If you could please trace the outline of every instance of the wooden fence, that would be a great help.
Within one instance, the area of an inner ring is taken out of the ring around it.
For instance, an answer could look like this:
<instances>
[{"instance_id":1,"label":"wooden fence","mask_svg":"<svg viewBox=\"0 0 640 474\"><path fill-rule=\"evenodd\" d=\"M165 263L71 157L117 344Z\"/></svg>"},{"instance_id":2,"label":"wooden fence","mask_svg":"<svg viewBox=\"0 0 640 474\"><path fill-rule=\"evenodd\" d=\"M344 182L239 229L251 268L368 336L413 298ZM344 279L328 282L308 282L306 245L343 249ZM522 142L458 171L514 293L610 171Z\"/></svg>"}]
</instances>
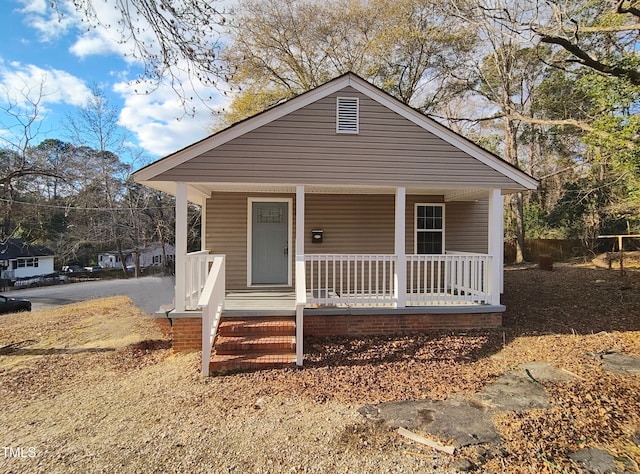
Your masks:
<instances>
[{"instance_id":1,"label":"wooden fence","mask_svg":"<svg viewBox=\"0 0 640 474\"><path fill-rule=\"evenodd\" d=\"M525 257L528 262L538 262L541 255L549 255L555 261L564 261L573 258L582 256L592 258L597 254L617 250L612 247L613 243L613 239L603 240L599 240L594 243L595 247L586 245L585 242L579 239L525 239ZM506 240L504 243L504 262L510 264L515 262L516 246L514 240ZM640 249L640 239L627 239L625 242L625 251L637 250Z\"/></svg>"}]
</instances>

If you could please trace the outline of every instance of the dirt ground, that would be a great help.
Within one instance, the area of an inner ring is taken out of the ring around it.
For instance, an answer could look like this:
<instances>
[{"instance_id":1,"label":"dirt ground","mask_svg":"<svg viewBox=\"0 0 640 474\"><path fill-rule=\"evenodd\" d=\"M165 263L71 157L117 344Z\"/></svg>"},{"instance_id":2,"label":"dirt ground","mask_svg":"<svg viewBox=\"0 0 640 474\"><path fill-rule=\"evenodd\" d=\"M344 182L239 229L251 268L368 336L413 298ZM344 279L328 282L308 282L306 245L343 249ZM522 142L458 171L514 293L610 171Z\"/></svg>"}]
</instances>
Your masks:
<instances>
[{"instance_id":1,"label":"dirt ground","mask_svg":"<svg viewBox=\"0 0 640 474\"><path fill-rule=\"evenodd\" d=\"M580 468L567 457L570 452L587 447L603 448L614 454L622 472L640 472L640 376L614 374L603 370L599 355L612 352L640 355L640 271L620 273L585 265L556 265L551 273L527 266L509 268L505 273L504 327L498 330L424 334L398 337L322 340L306 339L306 368L268 371L204 379L199 375L200 353L175 354L152 320L140 317L140 311L126 298L112 298L26 314L0 316L0 396L4 405L0 414L1 472L318 472L453 472L460 455L473 460L478 450L449 456L404 440L393 432L365 422L356 410L365 404L391 400L440 399L477 391L503 373L525 362L546 361L577 376L573 381L544 386L553 401L551 409L507 413L494 420L505 442L499 454L475 466L481 472L580 472Z\"/></svg>"}]
</instances>

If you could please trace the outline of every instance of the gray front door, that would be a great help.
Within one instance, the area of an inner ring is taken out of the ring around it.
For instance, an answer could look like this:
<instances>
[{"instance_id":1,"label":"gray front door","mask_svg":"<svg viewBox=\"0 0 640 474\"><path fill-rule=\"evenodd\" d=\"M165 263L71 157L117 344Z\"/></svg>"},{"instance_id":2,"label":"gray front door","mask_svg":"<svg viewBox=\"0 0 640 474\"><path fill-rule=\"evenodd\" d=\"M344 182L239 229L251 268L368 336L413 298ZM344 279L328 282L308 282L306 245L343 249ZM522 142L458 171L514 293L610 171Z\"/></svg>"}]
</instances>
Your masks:
<instances>
[{"instance_id":1,"label":"gray front door","mask_svg":"<svg viewBox=\"0 0 640 474\"><path fill-rule=\"evenodd\" d=\"M288 251L288 202L252 202L252 233L251 237L252 245L251 267L252 271L251 284L288 284L288 264L289 260Z\"/></svg>"}]
</instances>

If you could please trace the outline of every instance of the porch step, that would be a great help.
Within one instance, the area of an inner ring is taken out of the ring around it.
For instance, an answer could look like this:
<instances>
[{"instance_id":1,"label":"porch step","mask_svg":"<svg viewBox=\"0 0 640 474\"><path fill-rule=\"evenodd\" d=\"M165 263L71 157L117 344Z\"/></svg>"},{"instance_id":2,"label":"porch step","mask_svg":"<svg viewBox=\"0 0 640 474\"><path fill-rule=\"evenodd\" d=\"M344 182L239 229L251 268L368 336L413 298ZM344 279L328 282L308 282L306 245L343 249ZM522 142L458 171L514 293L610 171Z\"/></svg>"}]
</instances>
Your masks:
<instances>
[{"instance_id":1,"label":"porch step","mask_svg":"<svg viewBox=\"0 0 640 474\"><path fill-rule=\"evenodd\" d=\"M227 318L223 316L218 329L219 336L251 336L274 335L295 335L295 318L291 317L262 317L240 318Z\"/></svg>"},{"instance_id":2,"label":"porch step","mask_svg":"<svg viewBox=\"0 0 640 474\"><path fill-rule=\"evenodd\" d=\"M210 365L210 375L252 371L263 370L293 366L295 363L295 354L273 354L251 353L247 353L243 355L236 355L216 354Z\"/></svg>"},{"instance_id":3,"label":"porch step","mask_svg":"<svg viewBox=\"0 0 640 474\"><path fill-rule=\"evenodd\" d=\"M218 329L218 334L215 341L210 366L210 374L216 374L279 368L295 364L295 317L268 317L228 318L223 316Z\"/></svg>"},{"instance_id":4,"label":"porch step","mask_svg":"<svg viewBox=\"0 0 640 474\"><path fill-rule=\"evenodd\" d=\"M276 354L291 352L295 352L295 336L271 336L221 336L216 339L215 348L216 354L233 354L249 352L256 352L260 353L265 352Z\"/></svg>"}]
</instances>

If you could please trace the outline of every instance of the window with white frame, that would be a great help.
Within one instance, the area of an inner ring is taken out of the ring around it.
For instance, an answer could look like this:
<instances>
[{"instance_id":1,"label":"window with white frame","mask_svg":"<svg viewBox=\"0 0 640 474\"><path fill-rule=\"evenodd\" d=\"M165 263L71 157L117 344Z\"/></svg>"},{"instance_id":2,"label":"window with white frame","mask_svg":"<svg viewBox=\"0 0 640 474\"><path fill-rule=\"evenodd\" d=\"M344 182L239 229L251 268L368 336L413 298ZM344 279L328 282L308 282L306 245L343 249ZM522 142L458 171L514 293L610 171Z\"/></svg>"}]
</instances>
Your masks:
<instances>
[{"instance_id":1,"label":"window with white frame","mask_svg":"<svg viewBox=\"0 0 640 474\"><path fill-rule=\"evenodd\" d=\"M415 250L416 254L443 254L445 249L444 204L424 204L420 203L415 205Z\"/></svg>"},{"instance_id":2,"label":"window with white frame","mask_svg":"<svg viewBox=\"0 0 640 474\"><path fill-rule=\"evenodd\" d=\"M39 266L39 262L38 258L20 258L13 262L13 269L22 268L33 267L37 267Z\"/></svg>"}]
</instances>

